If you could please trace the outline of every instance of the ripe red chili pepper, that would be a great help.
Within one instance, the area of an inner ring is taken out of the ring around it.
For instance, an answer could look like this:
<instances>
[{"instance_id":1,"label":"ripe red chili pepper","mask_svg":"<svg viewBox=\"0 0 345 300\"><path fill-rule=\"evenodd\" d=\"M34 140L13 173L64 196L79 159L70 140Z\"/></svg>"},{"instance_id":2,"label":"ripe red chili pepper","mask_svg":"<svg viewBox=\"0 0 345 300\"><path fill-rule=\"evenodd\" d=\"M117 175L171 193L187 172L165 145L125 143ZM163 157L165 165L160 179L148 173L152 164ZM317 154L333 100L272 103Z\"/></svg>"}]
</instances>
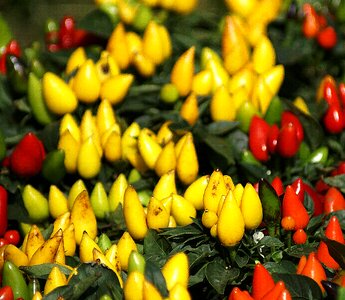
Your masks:
<instances>
[{"instance_id":1,"label":"ripe red chili pepper","mask_svg":"<svg viewBox=\"0 0 345 300\"><path fill-rule=\"evenodd\" d=\"M273 124L270 128L267 139L267 143L268 151L273 154L274 152L275 154L277 146L278 142L279 128L276 124Z\"/></svg>"},{"instance_id":2,"label":"ripe red chili pepper","mask_svg":"<svg viewBox=\"0 0 345 300\"><path fill-rule=\"evenodd\" d=\"M284 289L278 297L277 300L292 300L292 297L290 293L287 289Z\"/></svg>"},{"instance_id":3,"label":"ripe red chili pepper","mask_svg":"<svg viewBox=\"0 0 345 300\"><path fill-rule=\"evenodd\" d=\"M0 238L0 248L5 245L8 245L9 244L8 240L4 238Z\"/></svg>"},{"instance_id":4,"label":"ripe red chili pepper","mask_svg":"<svg viewBox=\"0 0 345 300\"><path fill-rule=\"evenodd\" d=\"M30 132L24 136L16 146L13 151L10 157L10 167L12 172L18 176L23 177L29 177L37 175L41 171L44 158L45 158L46 153L42 142L34 133Z\"/></svg>"},{"instance_id":5,"label":"ripe red chili pepper","mask_svg":"<svg viewBox=\"0 0 345 300\"><path fill-rule=\"evenodd\" d=\"M332 216L327 225L325 232L325 236L329 239L334 240L342 244L344 244L345 242L341 226L337 217L335 216L336 215ZM334 269L339 269L339 265L333 258L329 253L328 248L325 242L321 241L318 248L316 253L317 257L320 261L322 263L328 267Z\"/></svg>"},{"instance_id":6,"label":"ripe red chili pepper","mask_svg":"<svg viewBox=\"0 0 345 300\"><path fill-rule=\"evenodd\" d=\"M2 237L5 233L7 229L8 223L8 215L7 217L8 209L8 193L6 189L2 186L0 184L0 237Z\"/></svg>"},{"instance_id":7,"label":"ripe red chili pepper","mask_svg":"<svg viewBox=\"0 0 345 300\"><path fill-rule=\"evenodd\" d=\"M302 25L302 31L305 37L308 38L315 38L320 29L319 17L314 8L310 3L305 3L303 6L303 11L305 15Z\"/></svg>"},{"instance_id":8,"label":"ripe red chili pepper","mask_svg":"<svg viewBox=\"0 0 345 300\"><path fill-rule=\"evenodd\" d=\"M345 84L344 82L340 82L342 83L339 83L338 87L340 99L341 102L343 107L345 106Z\"/></svg>"},{"instance_id":9,"label":"ripe red chili pepper","mask_svg":"<svg viewBox=\"0 0 345 300\"><path fill-rule=\"evenodd\" d=\"M331 213L332 212L345 209L345 199L341 192L335 187L330 187L326 194L325 193L324 202L324 212L326 215Z\"/></svg>"},{"instance_id":10,"label":"ripe red chili pepper","mask_svg":"<svg viewBox=\"0 0 345 300\"><path fill-rule=\"evenodd\" d=\"M66 16L64 17L63 17L60 23L59 34L59 45L64 49L72 48L74 45L75 22L74 18L70 16Z\"/></svg>"},{"instance_id":11,"label":"ripe red chili pepper","mask_svg":"<svg viewBox=\"0 0 345 300\"><path fill-rule=\"evenodd\" d=\"M253 299L248 292L249 291L243 291L239 288L238 287L234 287L231 292L228 298L228 300L253 300Z\"/></svg>"},{"instance_id":12,"label":"ripe red chili pepper","mask_svg":"<svg viewBox=\"0 0 345 300\"><path fill-rule=\"evenodd\" d=\"M299 140L298 140L296 127L293 124L289 123L290 124L286 125L280 129L278 137L277 147L277 151L282 157L289 158L294 156L298 151L300 144Z\"/></svg>"},{"instance_id":13,"label":"ripe red chili pepper","mask_svg":"<svg viewBox=\"0 0 345 300\"><path fill-rule=\"evenodd\" d=\"M282 204L282 215L283 217L290 216L295 220L295 229L303 229L307 226L309 221L309 217L308 213L306 209L299 199L291 185L288 185L285 190L285 193L283 197Z\"/></svg>"},{"instance_id":14,"label":"ripe red chili pepper","mask_svg":"<svg viewBox=\"0 0 345 300\"><path fill-rule=\"evenodd\" d=\"M272 186L275 190L278 196L281 196L284 192L284 186L282 181L280 177L279 176L275 176L272 181L271 184Z\"/></svg>"},{"instance_id":15,"label":"ripe red chili pepper","mask_svg":"<svg viewBox=\"0 0 345 300\"><path fill-rule=\"evenodd\" d=\"M305 194L304 183L302 179L303 178L298 177L291 184L294 189L296 194L301 202L302 203L304 203L304 198Z\"/></svg>"},{"instance_id":16,"label":"ripe red chili pepper","mask_svg":"<svg viewBox=\"0 0 345 300\"><path fill-rule=\"evenodd\" d=\"M301 274L309 277L315 281L319 286L324 293L324 289L321 283L322 280L326 280L327 278L325 271L321 263L317 258L315 252L311 252L308 257L305 265L301 273Z\"/></svg>"},{"instance_id":17,"label":"ripe red chili pepper","mask_svg":"<svg viewBox=\"0 0 345 300\"><path fill-rule=\"evenodd\" d=\"M337 43L337 34L333 26L328 26L323 29L320 30L317 34L317 41L320 46L325 49L329 50L335 47Z\"/></svg>"},{"instance_id":18,"label":"ripe red chili pepper","mask_svg":"<svg viewBox=\"0 0 345 300\"><path fill-rule=\"evenodd\" d=\"M307 260L307 259L306 255L302 255L299 260L296 271L296 274L301 274L306 264Z\"/></svg>"},{"instance_id":19,"label":"ripe red chili pepper","mask_svg":"<svg viewBox=\"0 0 345 300\"><path fill-rule=\"evenodd\" d=\"M273 288L274 288L275 284L273 279L271 275L265 267L261 263L257 263L254 268L253 274L252 287L252 291L251 296L256 300L260 299Z\"/></svg>"},{"instance_id":20,"label":"ripe red chili pepper","mask_svg":"<svg viewBox=\"0 0 345 300\"><path fill-rule=\"evenodd\" d=\"M4 235L4 237L9 243L14 245L17 246L19 244L20 240L20 234L18 230L13 229L11 230L7 230Z\"/></svg>"},{"instance_id":21,"label":"ripe red chili pepper","mask_svg":"<svg viewBox=\"0 0 345 300\"><path fill-rule=\"evenodd\" d=\"M11 287L9 286L4 286L0 288L0 300L14 300L14 295Z\"/></svg>"},{"instance_id":22,"label":"ripe red chili pepper","mask_svg":"<svg viewBox=\"0 0 345 300\"><path fill-rule=\"evenodd\" d=\"M323 117L323 123L325 127L325 128L329 133L336 134L340 133L343 131L345 122L345 117L344 112L340 106L341 105L330 105L326 111L326 112Z\"/></svg>"},{"instance_id":23,"label":"ripe red chili pepper","mask_svg":"<svg viewBox=\"0 0 345 300\"><path fill-rule=\"evenodd\" d=\"M279 281L278 281L272 289L261 298L263 300L268 300L277 299L282 292L286 289L285 283L281 280Z\"/></svg>"},{"instance_id":24,"label":"ripe red chili pepper","mask_svg":"<svg viewBox=\"0 0 345 300\"><path fill-rule=\"evenodd\" d=\"M258 116L254 115L256 116L253 116L250 124L249 133L249 148L253 154L255 158L261 161L266 161L269 159L269 155L267 141L268 136L270 129L270 125L263 119Z\"/></svg>"},{"instance_id":25,"label":"ripe red chili pepper","mask_svg":"<svg viewBox=\"0 0 345 300\"><path fill-rule=\"evenodd\" d=\"M305 244L307 240L307 235L305 231L303 230L305 229L297 229L294 233L292 237L295 244Z\"/></svg>"},{"instance_id":26,"label":"ripe red chili pepper","mask_svg":"<svg viewBox=\"0 0 345 300\"><path fill-rule=\"evenodd\" d=\"M281 127L284 127L285 125L292 124L296 129L297 137L299 142L302 142L304 138L304 130L302 125L299 119L296 115L289 111L285 111L282 113L281 120Z\"/></svg>"}]
</instances>

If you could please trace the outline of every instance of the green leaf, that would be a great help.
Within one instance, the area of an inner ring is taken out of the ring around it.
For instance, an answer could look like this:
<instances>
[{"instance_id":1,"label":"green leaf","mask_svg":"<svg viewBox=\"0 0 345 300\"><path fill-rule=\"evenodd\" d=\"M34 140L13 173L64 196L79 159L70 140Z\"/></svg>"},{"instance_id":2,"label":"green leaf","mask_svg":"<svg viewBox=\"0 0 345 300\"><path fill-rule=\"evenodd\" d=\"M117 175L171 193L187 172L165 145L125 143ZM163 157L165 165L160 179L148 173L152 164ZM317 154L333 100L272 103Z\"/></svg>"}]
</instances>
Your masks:
<instances>
[{"instance_id":1,"label":"green leaf","mask_svg":"<svg viewBox=\"0 0 345 300\"><path fill-rule=\"evenodd\" d=\"M329 253L335 261L339 264L342 269L345 269L345 245L334 240L329 239L325 238L324 241L326 244L328 248Z\"/></svg>"},{"instance_id":2,"label":"green leaf","mask_svg":"<svg viewBox=\"0 0 345 300\"><path fill-rule=\"evenodd\" d=\"M272 261L263 263L265 267L271 274L274 273L283 273L292 274L296 272L296 266L292 261L288 260L281 260L279 263L273 262Z\"/></svg>"},{"instance_id":3,"label":"green leaf","mask_svg":"<svg viewBox=\"0 0 345 300\"><path fill-rule=\"evenodd\" d=\"M259 247L263 246L271 248L274 247L279 248L284 246L284 243L279 239L274 237L268 236L264 236L255 246L255 247Z\"/></svg>"},{"instance_id":4,"label":"green leaf","mask_svg":"<svg viewBox=\"0 0 345 300\"><path fill-rule=\"evenodd\" d=\"M220 121L219 122L215 122L211 123L207 126L207 130L209 134L216 135L223 135L229 132L238 127L238 122Z\"/></svg>"},{"instance_id":5,"label":"green leaf","mask_svg":"<svg viewBox=\"0 0 345 300\"><path fill-rule=\"evenodd\" d=\"M319 243L318 242L314 242L314 243L305 244L301 245L294 245L289 248L285 249L286 253L291 256L294 257L299 258L303 255L307 255L311 253L312 252L316 251L317 247Z\"/></svg>"},{"instance_id":6,"label":"green leaf","mask_svg":"<svg viewBox=\"0 0 345 300\"><path fill-rule=\"evenodd\" d=\"M337 188L343 191L345 191L345 174L340 174L340 175L325 177L323 179L325 183L329 185Z\"/></svg>"},{"instance_id":7,"label":"green leaf","mask_svg":"<svg viewBox=\"0 0 345 300\"><path fill-rule=\"evenodd\" d=\"M225 289L228 283L238 278L240 274L240 270L237 268L230 268L226 266L223 262L215 260L207 264L206 271L206 277L211 286L219 293L217 294L224 294Z\"/></svg>"},{"instance_id":8,"label":"green leaf","mask_svg":"<svg viewBox=\"0 0 345 300\"><path fill-rule=\"evenodd\" d=\"M306 300L310 300L323 299L321 290L317 283L312 279L308 277L303 275L291 274L279 274L273 273L272 276L274 278L275 282L279 280L284 281L286 287L289 291L293 299Z\"/></svg>"},{"instance_id":9,"label":"green leaf","mask_svg":"<svg viewBox=\"0 0 345 300\"><path fill-rule=\"evenodd\" d=\"M197 284L203 282L206 276L206 272L207 264L204 264L195 274L191 274L189 277L189 286L192 286Z\"/></svg>"},{"instance_id":10,"label":"green leaf","mask_svg":"<svg viewBox=\"0 0 345 300\"><path fill-rule=\"evenodd\" d=\"M0 33L1 31L0 40L0 49L8 44L12 38L13 35L10 28L8 24L2 15L1 13L0 15Z\"/></svg>"},{"instance_id":11,"label":"green leaf","mask_svg":"<svg viewBox=\"0 0 345 300\"><path fill-rule=\"evenodd\" d=\"M61 297L72 300L82 299L95 300L100 299L101 295L107 294L112 295L114 299L123 299L122 290L116 274L111 270L101 264L95 263L84 263L78 267L76 275L72 276L68 284L68 285L57 288L47 295L45 295L44 299L57 299Z\"/></svg>"},{"instance_id":12,"label":"green leaf","mask_svg":"<svg viewBox=\"0 0 345 300\"><path fill-rule=\"evenodd\" d=\"M274 189L271 185L266 179L262 178L261 178L259 182L259 196L262 204L263 212L263 221L269 226L271 225L275 227L280 225L281 215L280 204L280 200L277 194Z\"/></svg>"},{"instance_id":13,"label":"green leaf","mask_svg":"<svg viewBox=\"0 0 345 300\"><path fill-rule=\"evenodd\" d=\"M153 230L149 230L145 237L143 246L143 250L146 261L153 261L155 262L160 261L162 266L164 259L165 261L170 251L170 246L166 241L165 239L160 236Z\"/></svg>"},{"instance_id":14,"label":"green leaf","mask_svg":"<svg viewBox=\"0 0 345 300\"><path fill-rule=\"evenodd\" d=\"M46 279L51 271L51 269L55 266L59 267L60 271L67 276L69 276L71 272L71 269L64 266L60 264L46 263L47 264L43 264L31 266L21 266L20 269L28 275L39 279Z\"/></svg>"},{"instance_id":15,"label":"green leaf","mask_svg":"<svg viewBox=\"0 0 345 300\"><path fill-rule=\"evenodd\" d=\"M99 36L104 38L108 38L111 34L114 28L112 22L106 13L100 10L94 10L89 13L81 20L78 23L78 27L82 29L86 30Z\"/></svg>"},{"instance_id":16,"label":"green leaf","mask_svg":"<svg viewBox=\"0 0 345 300\"><path fill-rule=\"evenodd\" d=\"M149 261L146 261L145 268L145 278L149 281L159 290L160 294L164 297L168 297L168 292L165 279L162 273L160 268L155 264Z\"/></svg>"}]
</instances>

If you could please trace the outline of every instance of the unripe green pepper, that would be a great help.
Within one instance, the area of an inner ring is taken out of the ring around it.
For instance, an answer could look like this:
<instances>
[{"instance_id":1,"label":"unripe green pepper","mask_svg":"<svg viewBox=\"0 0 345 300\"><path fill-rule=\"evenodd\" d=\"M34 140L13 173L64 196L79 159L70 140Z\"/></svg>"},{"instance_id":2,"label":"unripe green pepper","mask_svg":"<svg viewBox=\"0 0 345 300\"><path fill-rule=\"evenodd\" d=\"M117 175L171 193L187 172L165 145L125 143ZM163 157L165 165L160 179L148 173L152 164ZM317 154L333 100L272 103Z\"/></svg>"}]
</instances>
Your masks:
<instances>
[{"instance_id":1,"label":"unripe green pepper","mask_svg":"<svg viewBox=\"0 0 345 300\"><path fill-rule=\"evenodd\" d=\"M29 216L33 222L41 222L49 218L49 207L47 198L39 191L29 184L27 184L24 188L22 194L24 205L29 215Z\"/></svg>"},{"instance_id":2,"label":"unripe green pepper","mask_svg":"<svg viewBox=\"0 0 345 300\"><path fill-rule=\"evenodd\" d=\"M91 193L90 200L93 209L95 214L98 219L104 219L109 211L109 206L107 194L102 183L101 182L97 182L94 187Z\"/></svg>"},{"instance_id":3,"label":"unripe green pepper","mask_svg":"<svg viewBox=\"0 0 345 300\"><path fill-rule=\"evenodd\" d=\"M278 96L274 96L276 97L273 97L266 111L264 119L265 119L267 123L271 125L275 124L279 124L283 110L283 106L281 101L279 97Z\"/></svg>"},{"instance_id":4,"label":"unripe green pepper","mask_svg":"<svg viewBox=\"0 0 345 300\"><path fill-rule=\"evenodd\" d=\"M37 278L33 277L34 278L31 278L28 284L28 289L30 298L28 299L32 299L36 292L40 292L41 291L40 286L39 280Z\"/></svg>"},{"instance_id":5,"label":"unripe green pepper","mask_svg":"<svg viewBox=\"0 0 345 300\"><path fill-rule=\"evenodd\" d=\"M309 157L311 152L310 149L310 148L306 142L302 141L299 148L298 152L298 156L303 162L307 161Z\"/></svg>"},{"instance_id":6,"label":"unripe green pepper","mask_svg":"<svg viewBox=\"0 0 345 300\"><path fill-rule=\"evenodd\" d=\"M112 243L110 239L107 234L103 233L99 236L97 243L100 248L104 254L112 245Z\"/></svg>"},{"instance_id":7,"label":"unripe green pepper","mask_svg":"<svg viewBox=\"0 0 345 300\"><path fill-rule=\"evenodd\" d=\"M328 149L326 146L322 146L312 152L309 156L307 160L307 163L319 163L323 164L327 162L328 156Z\"/></svg>"},{"instance_id":8,"label":"unripe green pepper","mask_svg":"<svg viewBox=\"0 0 345 300\"><path fill-rule=\"evenodd\" d=\"M261 166L259 165L261 165L260 161L255 158L251 151L247 150L244 150L242 153L241 157L241 161L244 163L255 165Z\"/></svg>"},{"instance_id":9,"label":"unripe green pepper","mask_svg":"<svg viewBox=\"0 0 345 300\"><path fill-rule=\"evenodd\" d=\"M2 275L2 286L9 286L12 288L13 294L15 299L21 298L24 300L29 300L30 298L28 287L26 283L25 279L22 273L16 265L9 261L5 261L3 268Z\"/></svg>"},{"instance_id":10,"label":"unripe green pepper","mask_svg":"<svg viewBox=\"0 0 345 300\"><path fill-rule=\"evenodd\" d=\"M139 272L143 274L145 273L145 268L146 262L144 256L138 252L134 250L133 249L129 256L128 263L128 274L131 272L135 271Z\"/></svg>"},{"instance_id":11,"label":"unripe green pepper","mask_svg":"<svg viewBox=\"0 0 345 300\"><path fill-rule=\"evenodd\" d=\"M65 157L65 153L63 149L57 149L48 153L43 162L42 169L42 176L47 180L52 183L57 183L65 176L66 172L65 166L64 163Z\"/></svg>"}]
</instances>

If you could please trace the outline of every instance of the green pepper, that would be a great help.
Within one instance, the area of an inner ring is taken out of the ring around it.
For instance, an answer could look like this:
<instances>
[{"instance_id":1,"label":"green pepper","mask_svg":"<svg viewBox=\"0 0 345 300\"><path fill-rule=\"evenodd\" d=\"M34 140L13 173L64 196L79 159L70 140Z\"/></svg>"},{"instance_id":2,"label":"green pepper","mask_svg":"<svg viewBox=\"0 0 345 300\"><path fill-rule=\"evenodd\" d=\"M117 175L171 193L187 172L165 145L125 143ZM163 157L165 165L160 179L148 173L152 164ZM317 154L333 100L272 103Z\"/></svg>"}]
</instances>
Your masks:
<instances>
[{"instance_id":1,"label":"green pepper","mask_svg":"<svg viewBox=\"0 0 345 300\"><path fill-rule=\"evenodd\" d=\"M3 268L2 279L2 285L5 286L9 286L12 288L13 294L15 299L21 298L25 300L29 300L30 296L27 284L23 275L23 274L16 265L9 261L5 261Z\"/></svg>"},{"instance_id":2,"label":"green pepper","mask_svg":"<svg viewBox=\"0 0 345 300\"><path fill-rule=\"evenodd\" d=\"M245 163L253 165L257 165L259 166L261 165L260 161L255 158L251 151L247 150L244 150L242 153L241 157L241 161Z\"/></svg>"},{"instance_id":3,"label":"green pepper","mask_svg":"<svg viewBox=\"0 0 345 300\"><path fill-rule=\"evenodd\" d=\"M128 275L130 272L137 271L141 273L144 275L146 262L144 256L138 252L134 250L131 251L128 261Z\"/></svg>"},{"instance_id":4,"label":"green pepper","mask_svg":"<svg viewBox=\"0 0 345 300\"><path fill-rule=\"evenodd\" d=\"M280 123L281 116L283 111L283 107L282 102L278 96L275 96L271 101L266 111L265 116L264 118L267 123L271 125Z\"/></svg>"},{"instance_id":5,"label":"green pepper","mask_svg":"<svg viewBox=\"0 0 345 300\"><path fill-rule=\"evenodd\" d=\"M103 233L99 236L97 243L100 248L104 254L112 245L112 243L110 239L107 234Z\"/></svg>"},{"instance_id":6,"label":"green pepper","mask_svg":"<svg viewBox=\"0 0 345 300\"><path fill-rule=\"evenodd\" d=\"M10 84L13 91L18 94L21 95L25 94L27 92L28 80L27 72L26 67L21 59L15 55L7 55L6 58L6 67L7 73L6 73Z\"/></svg>"},{"instance_id":7,"label":"green pepper","mask_svg":"<svg viewBox=\"0 0 345 300\"><path fill-rule=\"evenodd\" d=\"M302 141L299 148L298 152L298 156L303 162L307 161L310 155L310 148L306 142Z\"/></svg>"},{"instance_id":8,"label":"green pepper","mask_svg":"<svg viewBox=\"0 0 345 300\"><path fill-rule=\"evenodd\" d=\"M39 293L41 291L40 286L39 280L37 278L33 277L34 278L31 278L28 284L28 289L30 297L29 299L33 299L32 298L38 290Z\"/></svg>"},{"instance_id":9,"label":"green pepper","mask_svg":"<svg viewBox=\"0 0 345 300\"><path fill-rule=\"evenodd\" d=\"M327 162L328 156L328 149L326 146L322 146L312 152L309 156L307 160L307 163L318 163L323 164Z\"/></svg>"},{"instance_id":10,"label":"green pepper","mask_svg":"<svg viewBox=\"0 0 345 300\"><path fill-rule=\"evenodd\" d=\"M66 172L64 162L65 158L65 154L64 150L60 149L55 149L47 154L43 162L42 169L42 176L47 180L52 183L57 183L65 176Z\"/></svg>"},{"instance_id":11,"label":"green pepper","mask_svg":"<svg viewBox=\"0 0 345 300\"><path fill-rule=\"evenodd\" d=\"M259 181L259 194L263 209L263 220L266 225L268 229L269 235L273 236L277 236L279 233L281 217L280 201L278 196L274 189L269 182L265 179L261 178Z\"/></svg>"},{"instance_id":12,"label":"green pepper","mask_svg":"<svg viewBox=\"0 0 345 300\"><path fill-rule=\"evenodd\" d=\"M34 72L30 72L28 78L28 82L27 97L31 110L33 116L37 122L43 125L46 125L52 122L54 118L52 114L48 109L45 102L43 95L42 87L42 83L38 76Z\"/></svg>"},{"instance_id":13,"label":"green pepper","mask_svg":"<svg viewBox=\"0 0 345 300\"><path fill-rule=\"evenodd\" d=\"M5 20L1 13L0 16L0 33L1 31L0 40L0 53L2 53L2 49L5 48L12 38L12 33L8 24Z\"/></svg>"}]
</instances>

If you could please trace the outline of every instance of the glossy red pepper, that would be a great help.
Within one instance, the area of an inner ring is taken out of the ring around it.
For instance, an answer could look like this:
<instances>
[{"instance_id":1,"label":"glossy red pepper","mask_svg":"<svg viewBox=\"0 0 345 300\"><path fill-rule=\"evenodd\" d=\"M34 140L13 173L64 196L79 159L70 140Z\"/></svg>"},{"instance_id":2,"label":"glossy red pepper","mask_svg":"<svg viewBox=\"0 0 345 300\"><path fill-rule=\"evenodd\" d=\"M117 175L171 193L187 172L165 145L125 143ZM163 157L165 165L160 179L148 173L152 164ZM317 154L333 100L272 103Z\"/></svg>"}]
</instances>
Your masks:
<instances>
[{"instance_id":1,"label":"glossy red pepper","mask_svg":"<svg viewBox=\"0 0 345 300\"><path fill-rule=\"evenodd\" d=\"M341 102L343 107L345 107L345 84L344 82L340 82L342 83L339 83L338 87L340 100Z\"/></svg>"},{"instance_id":2,"label":"glossy red pepper","mask_svg":"<svg viewBox=\"0 0 345 300\"><path fill-rule=\"evenodd\" d=\"M329 50L335 47L337 43L337 34L333 26L328 26L323 29L322 29L317 33L317 37L316 38L319 45L323 48Z\"/></svg>"},{"instance_id":3,"label":"glossy red pepper","mask_svg":"<svg viewBox=\"0 0 345 300\"><path fill-rule=\"evenodd\" d=\"M285 283L281 280L279 281L278 281L272 289L261 298L261 300L268 300L277 299L282 292L286 289Z\"/></svg>"},{"instance_id":4,"label":"glossy red pepper","mask_svg":"<svg viewBox=\"0 0 345 300\"><path fill-rule=\"evenodd\" d=\"M228 300L253 300L253 299L247 291L243 291L239 288L238 287L234 287L231 292L228 298Z\"/></svg>"},{"instance_id":5,"label":"glossy red pepper","mask_svg":"<svg viewBox=\"0 0 345 300\"><path fill-rule=\"evenodd\" d=\"M335 187L330 187L324 197L324 212L325 214L329 214L335 211L341 210L345 209L345 199L341 192Z\"/></svg>"},{"instance_id":6,"label":"glossy red pepper","mask_svg":"<svg viewBox=\"0 0 345 300\"><path fill-rule=\"evenodd\" d=\"M0 237L3 237L7 229L8 223L8 193L6 189L2 186L0 184Z\"/></svg>"},{"instance_id":7,"label":"glossy red pepper","mask_svg":"<svg viewBox=\"0 0 345 300\"><path fill-rule=\"evenodd\" d=\"M298 141L301 142L304 140L304 130L302 125L299 119L296 115L289 111L285 111L282 113L281 120L281 127L283 127L289 124L291 124L295 127Z\"/></svg>"},{"instance_id":8,"label":"glossy red pepper","mask_svg":"<svg viewBox=\"0 0 345 300\"><path fill-rule=\"evenodd\" d=\"M260 117L255 115L256 116L253 116L250 124L249 133L249 148L250 150L253 154L255 158L261 161L267 161L269 158L269 154L267 142L268 136L270 130L270 126L265 120Z\"/></svg>"},{"instance_id":9,"label":"glossy red pepper","mask_svg":"<svg viewBox=\"0 0 345 300\"><path fill-rule=\"evenodd\" d=\"M290 293L287 289L284 289L280 294L276 300L292 300L292 297Z\"/></svg>"},{"instance_id":10,"label":"glossy red pepper","mask_svg":"<svg viewBox=\"0 0 345 300\"><path fill-rule=\"evenodd\" d=\"M295 244L305 244L307 240L308 237L307 236L306 231L305 233L304 229L297 229L294 233L292 237Z\"/></svg>"},{"instance_id":11,"label":"glossy red pepper","mask_svg":"<svg viewBox=\"0 0 345 300\"><path fill-rule=\"evenodd\" d=\"M272 154L276 152L277 145L278 143L279 127L275 124L273 124L270 128L268 135L267 142L268 151Z\"/></svg>"},{"instance_id":12,"label":"glossy red pepper","mask_svg":"<svg viewBox=\"0 0 345 300\"><path fill-rule=\"evenodd\" d=\"M291 123L287 124L289 125L286 125L280 129L278 137L277 147L277 151L282 157L289 158L294 156L298 151L300 144L297 133L296 127Z\"/></svg>"},{"instance_id":13,"label":"glossy red pepper","mask_svg":"<svg viewBox=\"0 0 345 300\"><path fill-rule=\"evenodd\" d=\"M337 217L335 215L330 218L330 219L325 231L325 236L329 239L334 240L342 244L344 244L345 242L341 226ZM322 263L328 267L329 268L335 269L339 269L339 265L333 258L329 253L328 248L325 242L321 241L318 248L316 253L317 257L320 261Z\"/></svg>"},{"instance_id":14,"label":"glossy red pepper","mask_svg":"<svg viewBox=\"0 0 345 300\"><path fill-rule=\"evenodd\" d=\"M302 203L304 203L305 191L304 187L304 183L302 179L303 178L298 177L291 184L294 189L296 194L301 202Z\"/></svg>"},{"instance_id":15,"label":"glossy red pepper","mask_svg":"<svg viewBox=\"0 0 345 300\"><path fill-rule=\"evenodd\" d=\"M18 230L12 229L11 230L7 230L4 235L4 237L9 243L14 245L17 246L19 244L20 240L20 234Z\"/></svg>"},{"instance_id":16,"label":"glossy red pepper","mask_svg":"<svg viewBox=\"0 0 345 300\"><path fill-rule=\"evenodd\" d=\"M24 136L16 146L11 154L10 159L10 168L12 172L18 176L23 177L29 177L37 175L41 171L44 158L45 158L46 153L42 142L34 133L30 132Z\"/></svg>"},{"instance_id":17,"label":"glossy red pepper","mask_svg":"<svg viewBox=\"0 0 345 300\"><path fill-rule=\"evenodd\" d=\"M284 193L284 186L282 181L280 177L279 176L275 176L272 181L271 184L274 189L279 197L280 196Z\"/></svg>"},{"instance_id":18,"label":"glossy red pepper","mask_svg":"<svg viewBox=\"0 0 345 300\"><path fill-rule=\"evenodd\" d=\"M339 106L340 106L340 104L338 92L335 79L334 78L330 76L326 76L321 84L323 89L323 93L322 95L324 99L328 104L330 106L334 105Z\"/></svg>"},{"instance_id":19,"label":"glossy red pepper","mask_svg":"<svg viewBox=\"0 0 345 300\"><path fill-rule=\"evenodd\" d=\"M324 116L323 117L323 123L325 128L329 133L336 134L340 133L343 131L345 122L345 117L344 112L340 105L337 105L333 104L335 105L330 105L326 111Z\"/></svg>"},{"instance_id":20,"label":"glossy red pepper","mask_svg":"<svg viewBox=\"0 0 345 300\"><path fill-rule=\"evenodd\" d=\"M257 263L254 268L253 274L252 287L252 291L251 296L255 299L253 300L258 300L260 299L267 293L272 289L274 288L275 284L273 279L271 275L265 267L261 263Z\"/></svg>"},{"instance_id":21,"label":"glossy red pepper","mask_svg":"<svg viewBox=\"0 0 345 300\"><path fill-rule=\"evenodd\" d=\"M9 286L4 286L0 288L0 300L14 300L14 295L11 287Z\"/></svg>"},{"instance_id":22,"label":"glossy red pepper","mask_svg":"<svg viewBox=\"0 0 345 300\"><path fill-rule=\"evenodd\" d=\"M324 293L324 289L321 283L322 280L326 280L327 278L325 271L321 263L317 258L315 252L311 252L308 257L306 261L305 265L300 275L304 275L311 278L312 279L317 283Z\"/></svg>"},{"instance_id":23,"label":"glossy red pepper","mask_svg":"<svg viewBox=\"0 0 345 300\"><path fill-rule=\"evenodd\" d=\"M63 17L60 23L59 34L59 44L61 48L65 49L72 48L74 45L75 22L74 18L70 16L67 16Z\"/></svg>"},{"instance_id":24,"label":"glossy red pepper","mask_svg":"<svg viewBox=\"0 0 345 300\"><path fill-rule=\"evenodd\" d=\"M282 204L282 215L283 217L290 216L295 220L295 229L303 229L308 225L309 221L309 217L308 213L306 209L299 199L291 185L288 185L285 190L285 193L283 197Z\"/></svg>"}]
</instances>

